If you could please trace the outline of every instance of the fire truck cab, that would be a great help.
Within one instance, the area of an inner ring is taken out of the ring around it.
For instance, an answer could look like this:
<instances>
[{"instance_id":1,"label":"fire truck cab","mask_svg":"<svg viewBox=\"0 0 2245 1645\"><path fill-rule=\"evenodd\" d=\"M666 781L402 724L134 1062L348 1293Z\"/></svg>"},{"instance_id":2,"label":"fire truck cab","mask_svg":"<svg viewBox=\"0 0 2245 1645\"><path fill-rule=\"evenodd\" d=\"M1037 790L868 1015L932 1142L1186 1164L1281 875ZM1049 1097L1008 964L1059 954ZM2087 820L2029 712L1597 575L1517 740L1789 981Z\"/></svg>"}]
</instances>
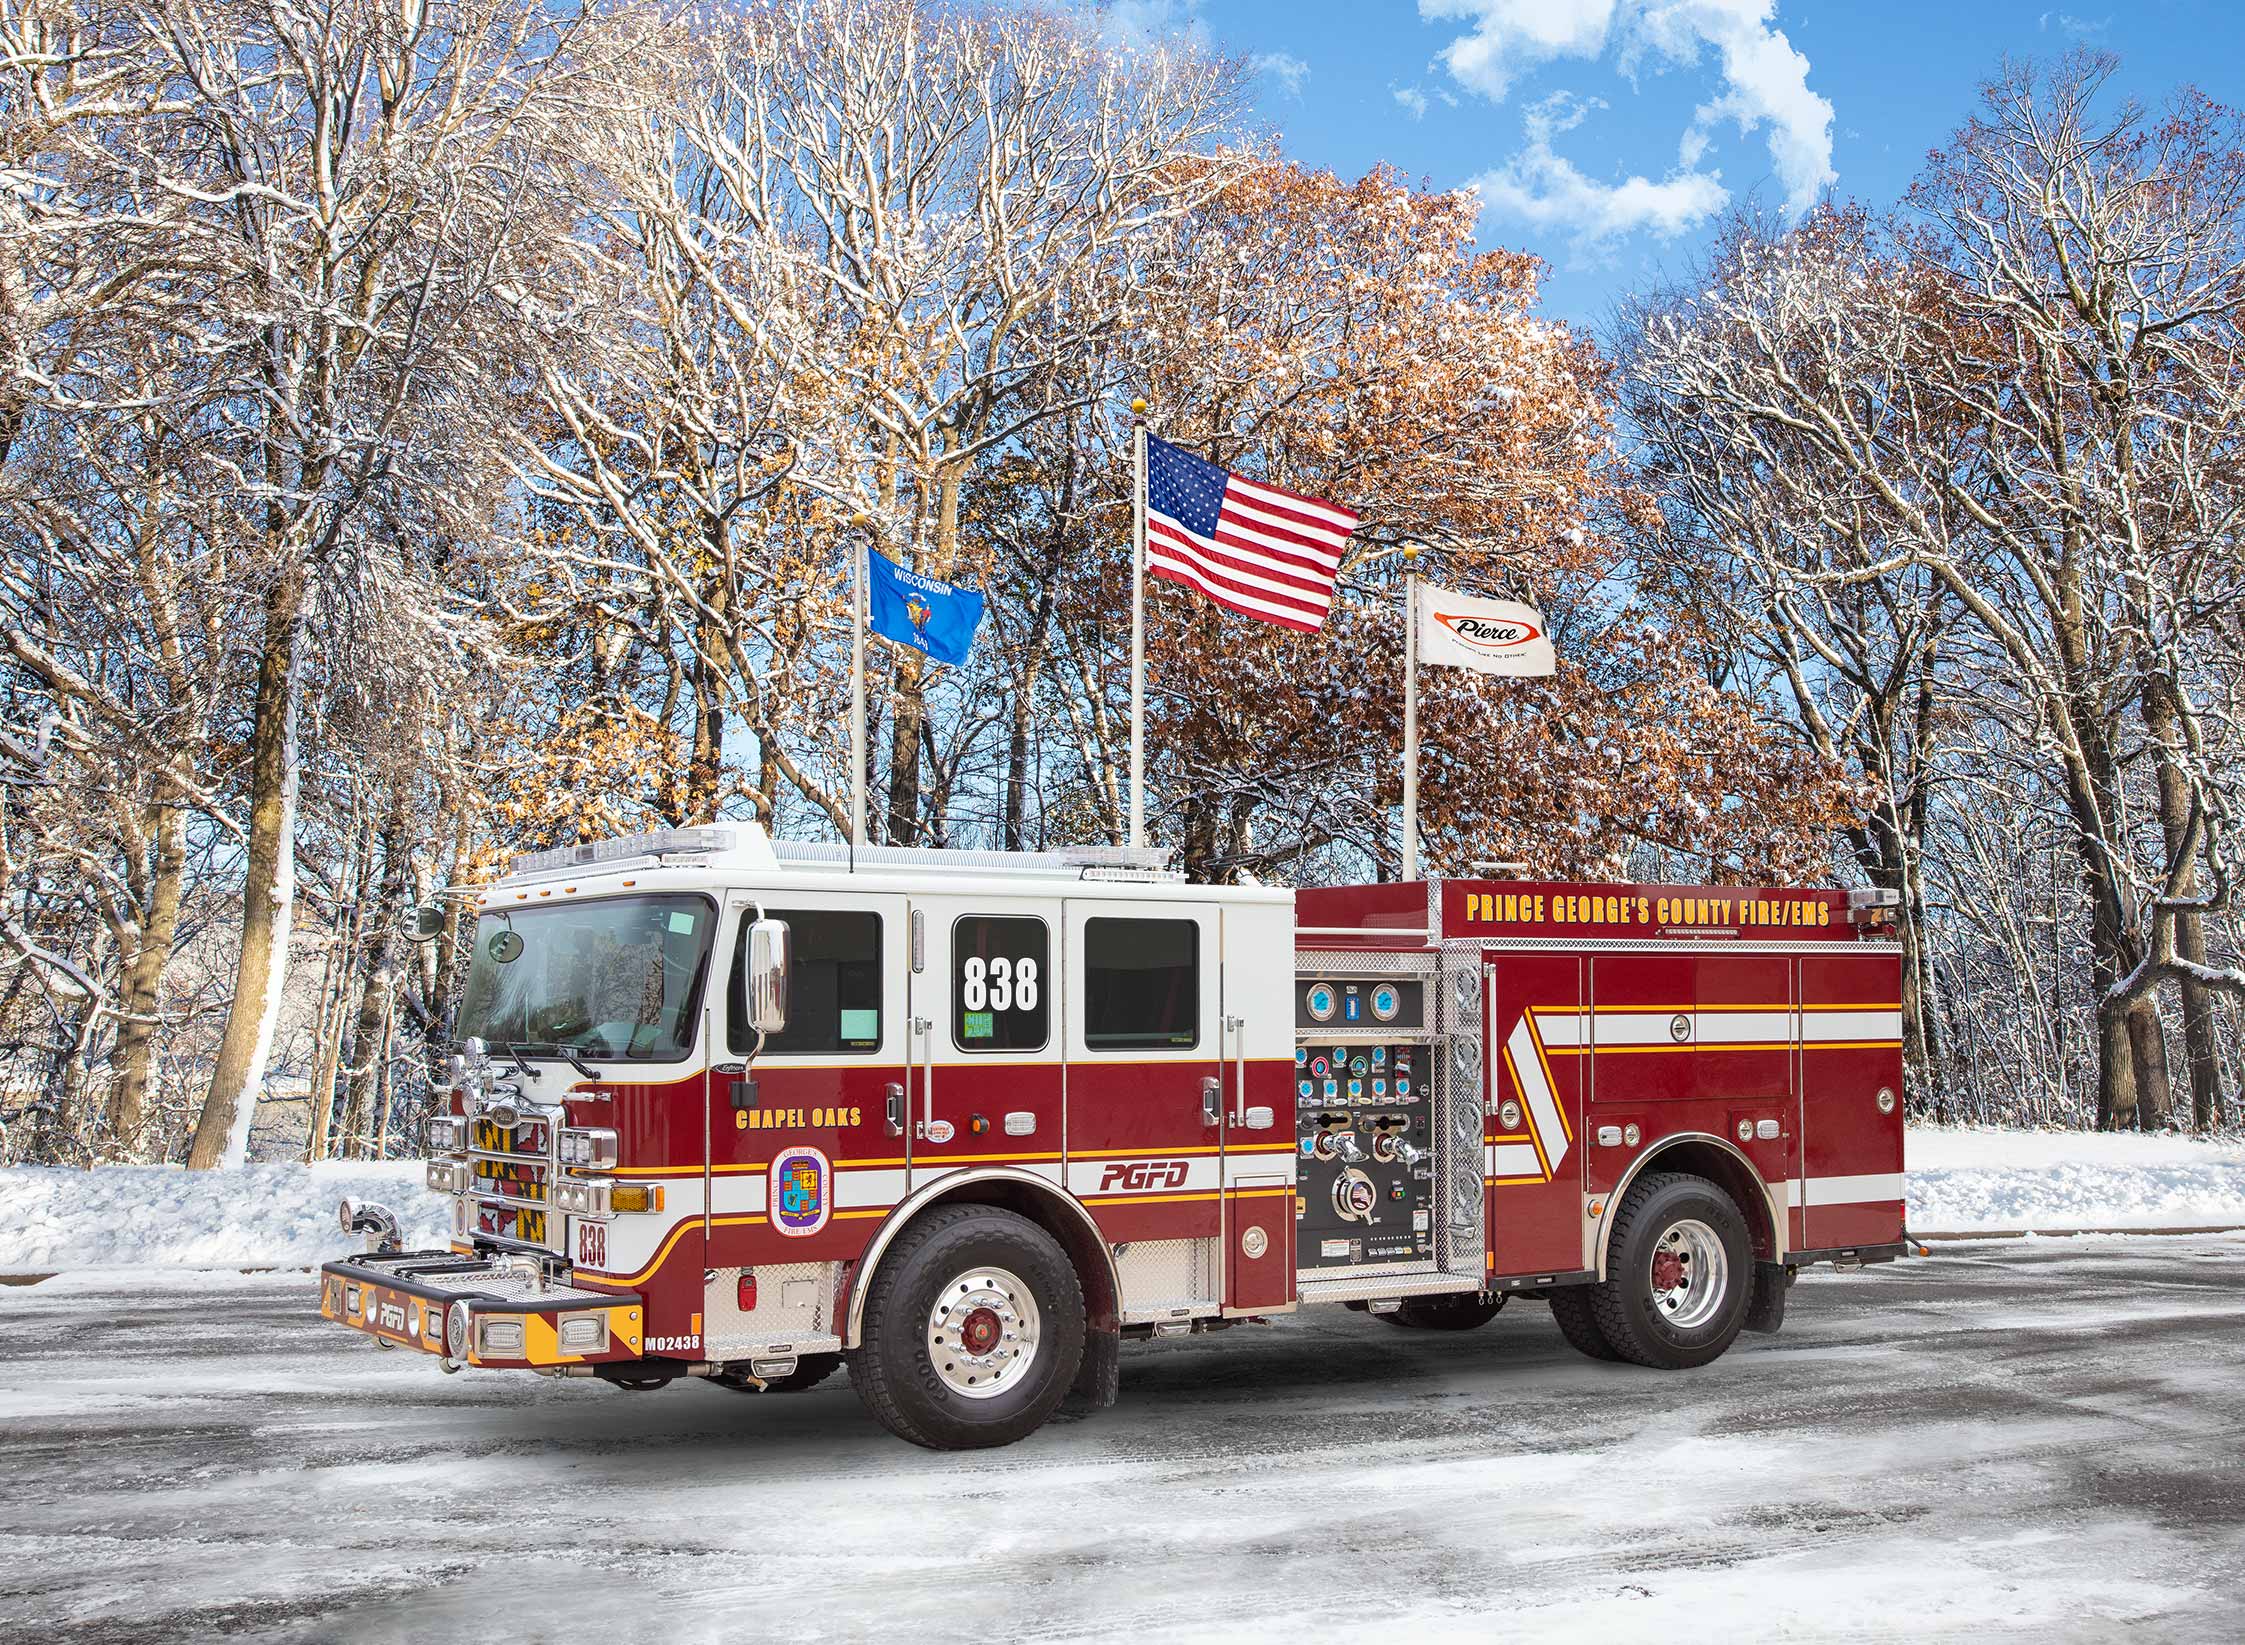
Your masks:
<instances>
[{"instance_id":1,"label":"fire truck cab","mask_svg":"<svg viewBox=\"0 0 2245 1645\"><path fill-rule=\"evenodd\" d=\"M844 1363L869 1410L901 1437L935 1449L1003 1444L1031 1432L1066 1398L1112 1404L1124 1338L1216 1330L1318 1303L1351 1305L1401 1327L1468 1328L1519 1296L1546 1301L1569 1343L1594 1357L1681 1368L1717 1357L1742 1329L1776 1330L1791 1279L1807 1263L1880 1261L1903 1252L1899 962L1886 911L1867 893L1434 881L1303 891L1187 884L1154 854L1103 847L1034 854L783 844L741 824L663 831L525 857L474 899L453 1054L429 1128L428 1182L451 1200L448 1248L403 1252L388 1211L345 1202L342 1219L374 1248L323 1269L322 1315L442 1362L658 1387L683 1375L767 1393L811 1387Z\"/></svg>"}]
</instances>

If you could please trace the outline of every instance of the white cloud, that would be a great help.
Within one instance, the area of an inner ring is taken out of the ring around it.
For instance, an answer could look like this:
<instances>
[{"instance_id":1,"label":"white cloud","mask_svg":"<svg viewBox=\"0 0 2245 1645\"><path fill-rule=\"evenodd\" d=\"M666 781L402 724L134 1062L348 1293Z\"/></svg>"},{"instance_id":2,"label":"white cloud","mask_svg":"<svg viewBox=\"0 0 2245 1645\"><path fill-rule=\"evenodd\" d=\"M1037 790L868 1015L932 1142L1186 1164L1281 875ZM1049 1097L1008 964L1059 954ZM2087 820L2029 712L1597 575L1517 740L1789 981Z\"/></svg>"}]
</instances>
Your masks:
<instances>
[{"instance_id":1,"label":"white cloud","mask_svg":"<svg viewBox=\"0 0 2245 1645\"><path fill-rule=\"evenodd\" d=\"M1259 54L1250 59L1250 66L1256 73L1269 76L1279 81L1289 97L1299 99L1311 71L1309 64L1287 52L1279 51Z\"/></svg>"},{"instance_id":2,"label":"white cloud","mask_svg":"<svg viewBox=\"0 0 2245 1645\"><path fill-rule=\"evenodd\" d=\"M2051 28L2054 18L2058 30L2074 40L2085 40L2105 32L2111 24L2110 16L2094 20L2079 18L2062 12L2054 13L2046 11L2038 15L2038 29L2046 32Z\"/></svg>"},{"instance_id":3,"label":"white cloud","mask_svg":"<svg viewBox=\"0 0 2245 1645\"><path fill-rule=\"evenodd\" d=\"M1708 46L1718 57L1723 81L1717 94L1698 107L1678 146L1682 174L1658 185L1634 177L1610 194L1642 187L1659 197L1646 205L1703 200L1715 174L1698 170L1718 125L1731 122L1745 135L1766 126L1769 151L1790 212L1804 212L1836 177L1831 167L1833 106L1808 86L1809 62L1775 25L1775 0L1418 0L1422 17L1470 23L1439 55L1449 72L1466 88L1501 102L1520 73L1563 58L1595 60L1614 50L1620 71L1633 76L1649 57L1656 67L1695 65ZM1531 177L1581 173L1547 149L1538 154L1531 123L1531 145L1503 169Z\"/></svg>"},{"instance_id":4,"label":"white cloud","mask_svg":"<svg viewBox=\"0 0 2245 1645\"><path fill-rule=\"evenodd\" d=\"M1499 102L1508 95L1514 71L1562 57L1596 58L1604 53L1618 0L1419 0L1420 15L1429 20L1472 20L1474 28L1450 43L1438 57L1462 84Z\"/></svg>"},{"instance_id":5,"label":"white cloud","mask_svg":"<svg viewBox=\"0 0 2245 1645\"><path fill-rule=\"evenodd\" d=\"M1637 174L1613 185L1590 178L1552 148L1552 137L1580 126L1592 111L1608 106L1599 98L1578 98L1562 90L1525 110L1526 146L1503 165L1470 181L1485 206L1537 227L1572 230L1578 247L1590 249L1625 234L1645 229L1665 239L1699 226L1721 210L1728 197L1717 172L1684 167L1657 182Z\"/></svg>"},{"instance_id":6,"label":"white cloud","mask_svg":"<svg viewBox=\"0 0 2245 1645\"><path fill-rule=\"evenodd\" d=\"M1429 99L1424 90L1416 86L1390 88L1395 101L1408 112L1414 121L1423 120L1429 106Z\"/></svg>"}]
</instances>

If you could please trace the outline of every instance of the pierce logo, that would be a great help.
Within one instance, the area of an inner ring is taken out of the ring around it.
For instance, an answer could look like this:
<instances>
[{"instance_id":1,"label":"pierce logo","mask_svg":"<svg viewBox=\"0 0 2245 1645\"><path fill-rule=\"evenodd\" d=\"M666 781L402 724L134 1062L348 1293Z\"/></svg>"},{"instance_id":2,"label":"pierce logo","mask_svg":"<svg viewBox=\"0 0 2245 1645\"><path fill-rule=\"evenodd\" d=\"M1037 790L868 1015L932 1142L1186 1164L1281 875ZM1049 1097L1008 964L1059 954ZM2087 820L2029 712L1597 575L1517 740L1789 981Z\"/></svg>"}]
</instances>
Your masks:
<instances>
[{"instance_id":1,"label":"pierce logo","mask_svg":"<svg viewBox=\"0 0 2245 1645\"><path fill-rule=\"evenodd\" d=\"M820 1232L827 1225L832 1209L831 1166L826 1156L816 1148L800 1146L786 1149L773 1159L768 1175L768 1203L771 1226L783 1236L806 1237Z\"/></svg>"},{"instance_id":2,"label":"pierce logo","mask_svg":"<svg viewBox=\"0 0 2245 1645\"><path fill-rule=\"evenodd\" d=\"M1189 1174L1189 1162L1184 1160L1116 1163L1105 1167L1099 1186L1099 1191L1120 1190L1171 1189L1184 1187Z\"/></svg>"},{"instance_id":3,"label":"pierce logo","mask_svg":"<svg viewBox=\"0 0 2245 1645\"><path fill-rule=\"evenodd\" d=\"M1461 641L1474 649L1493 652L1507 651L1533 642L1543 637L1540 628L1525 622L1492 620L1469 615L1436 612L1434 618Z\"/></svg>"}]
</instances>

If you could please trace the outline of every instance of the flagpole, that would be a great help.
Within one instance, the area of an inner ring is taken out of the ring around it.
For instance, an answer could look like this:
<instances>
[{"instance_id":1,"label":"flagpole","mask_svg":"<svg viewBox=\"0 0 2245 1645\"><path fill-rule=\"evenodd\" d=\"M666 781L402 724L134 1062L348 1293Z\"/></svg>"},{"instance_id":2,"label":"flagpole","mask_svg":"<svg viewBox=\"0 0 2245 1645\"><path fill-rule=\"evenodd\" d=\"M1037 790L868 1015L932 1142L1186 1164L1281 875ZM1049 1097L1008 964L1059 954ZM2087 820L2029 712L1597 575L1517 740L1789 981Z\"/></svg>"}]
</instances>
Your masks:
<instances>
[{"instance_id":1,"label":"flagpole","mask_svg":"<svg viewBox=\"0 0 2245 1645\"><path fill-rule=\"evenodd\" d=\"M852 573L852 603L853 615L850 724L852 868L856 849L865 844L866 812L866 750L867 734L864 674L865 654L867 560L870 519L864 512L853 515L848 523L853 530Z\"/></svg>"},{"instance_id":2,"label":"flagpole","mask_svg":"<svg viewBox=\"0 0 2245 1645\"><path fill-rule=\"evenodd\" d=\"M1130 748L1129 843L1132 848L1144 847L1144 751L1143 734L1145 669L1144 652L1144 572L1146 553L1146 400L1133 400L1133 476Z\"/></svg>"},{"instance_id":3,"label":"flagpole","mask_svg":"<svg viewBox=\"0 0 2245 1645\"><path fill-rule=\"evenodd\" d=\"M1401 877L1406 882L1418 879L1418 764L1416 559L1420 551L1417 545L1404 546L1405 574L1403 580L1405 639L1405 698L1403 772L1403 823Z\"/></svg>"}]
</instances>

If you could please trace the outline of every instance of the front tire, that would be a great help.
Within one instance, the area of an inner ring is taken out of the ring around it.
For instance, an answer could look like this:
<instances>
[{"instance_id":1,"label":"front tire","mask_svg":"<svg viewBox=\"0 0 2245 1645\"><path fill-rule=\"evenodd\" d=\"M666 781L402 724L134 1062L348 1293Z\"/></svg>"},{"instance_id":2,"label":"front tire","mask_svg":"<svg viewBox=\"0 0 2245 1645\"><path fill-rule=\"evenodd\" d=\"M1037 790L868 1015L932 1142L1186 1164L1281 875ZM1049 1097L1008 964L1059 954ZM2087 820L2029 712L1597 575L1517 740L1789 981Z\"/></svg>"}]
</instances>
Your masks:
<instances>
[{"instance_id":1,"label":"front tire","mask_svg":"<svg viewBox=\"0 0 2245 1645\"><path fill-rule=\"evenodd\" d=\"M1081 1285L1064 1251L1047 1232L1014 1213L979 1205L957 1205L926 1212L901 1236L878 1271L867 1299L862 1346L850 1357L851 1381L872 1414L900 1438L932 1450L970 1449L1010 1444L1039 1428L1070 1390L1084 1351L1086 1324Z\"/></svg>"},{"instance_id":2,"label":"front tire","mask_svg":"<svg viewBox=\"0 0 2245 1645\"><path fill-rule=\"evenodd\" d=\"M1701 1366L1722 1355L1741 1330L1751 1298L1753 1251L1744 1217L1723 1190L1701 1177L1679 1174L1649 1175L1631 1188L1617 1213L1609 1249L1606 1280L1587 1289L1599 1332L1621 1358L1653 1368L1677 1369Z\"/></svg>"}]
</instances>

